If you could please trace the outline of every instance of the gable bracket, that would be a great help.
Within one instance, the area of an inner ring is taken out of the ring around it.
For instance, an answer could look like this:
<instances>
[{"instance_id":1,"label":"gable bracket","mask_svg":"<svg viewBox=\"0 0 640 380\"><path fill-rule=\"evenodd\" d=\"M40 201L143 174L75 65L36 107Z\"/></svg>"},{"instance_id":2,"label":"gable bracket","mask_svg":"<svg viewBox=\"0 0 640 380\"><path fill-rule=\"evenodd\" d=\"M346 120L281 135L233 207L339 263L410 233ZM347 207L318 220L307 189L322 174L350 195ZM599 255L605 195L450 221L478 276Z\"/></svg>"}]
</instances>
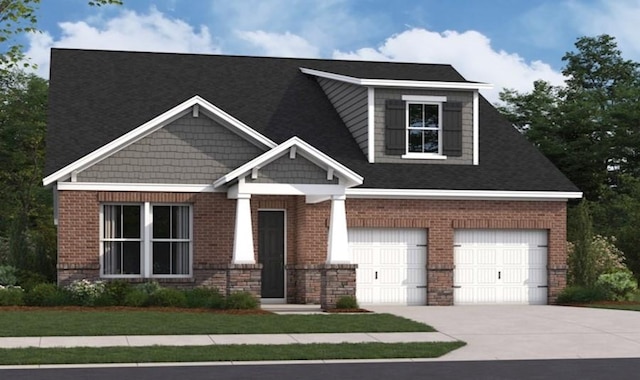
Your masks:
<instances>
[{"instance_id":1,"label":"gable bracket","mask_svg":"<svg viewBox=\"0 0 640 380\"><path fill-rule=\"evenodd\" d=\"M194 118L198 118L199 116L199 104L194 104L192 108L192 115Z\"/></svg>"},{"instance_id":2,"label":"gable bracket","mask_svg":"<svg viewBox=\"0 0 640 380\"><path fill-rule=\"evenodd\" d=\"M258 179L258 175L259 167L255 166L257 167L252 168L251 175L251 179L254 180Z\"/></svg>"},{"instance_id":3,"label":"gable bracket","mask_svg":"<svg viewBox=\"0 0 640 380\"><path fill-rule=\"evenodd\" d=\"M296 157L296 146L292 146L290 149L289 154L289 158L291 159L295 159Z\"/></svg>"},{"instance_id":4,"label":"gable bracket","mask_svg":"<svg viewBox=\"0 0 640 380\"><path fill-rule=\"evenodd\" d=\"M333 180L334 174L334 169L330 167L329 167L327 171L327 180L329 181Z\"/></svg>"}]
</instances>

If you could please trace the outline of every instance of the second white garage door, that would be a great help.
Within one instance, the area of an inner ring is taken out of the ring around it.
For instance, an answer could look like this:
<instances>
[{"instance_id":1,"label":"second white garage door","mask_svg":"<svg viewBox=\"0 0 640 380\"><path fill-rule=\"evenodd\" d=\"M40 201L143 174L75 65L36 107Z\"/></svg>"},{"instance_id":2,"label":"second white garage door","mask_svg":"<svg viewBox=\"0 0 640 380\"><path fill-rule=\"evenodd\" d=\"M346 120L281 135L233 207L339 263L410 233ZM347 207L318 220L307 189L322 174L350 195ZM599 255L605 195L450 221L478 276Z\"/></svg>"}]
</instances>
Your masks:
<instances>
[{"instance_id":1,"label":"second white garage door","mask_svg":"<svg viewBox=\"0 0 640 380\"><path fill-rule=\"evenodd\" d=\"M354 262L359 265L356 274L356 296L359 303L364 304L383 304L426 305L426 277L427 241L425 229L409 229L351 228L349 232L349 246Z\"/></svg>"},{"instance_id":2,"label":"second white garage door","mask_svg":"<svg viewBox=\"0 0 640 380\"><path fill-rule=\"evenodd\" d=\"M454 304L545 304L547 300L547 230L456 230L454 236Z\"/></svg>"}]
</instances>

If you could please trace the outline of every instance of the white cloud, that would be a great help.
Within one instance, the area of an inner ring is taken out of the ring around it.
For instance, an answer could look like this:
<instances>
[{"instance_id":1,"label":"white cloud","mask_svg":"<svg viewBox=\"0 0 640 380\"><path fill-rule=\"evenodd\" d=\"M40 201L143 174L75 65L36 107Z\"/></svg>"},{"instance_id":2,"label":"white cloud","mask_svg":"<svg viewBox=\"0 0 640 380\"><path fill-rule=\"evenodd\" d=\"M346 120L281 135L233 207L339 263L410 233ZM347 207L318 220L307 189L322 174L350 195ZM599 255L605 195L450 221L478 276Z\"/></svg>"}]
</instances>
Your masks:
<instances>
[{"instance_id":1,"label":"white cloud","mask_svg":"<svg viewBox=\"0 0 640 380\"><path fill-rule=\"evenodd\" d=\"M104 22L95 19L73 22L63 22L58 25L62 31L60 38L56 40L47 32L29 36L29 48L26 52L26 56L31 58L31 62L38 65L37 74L48 79L49 61L49 51L51 47L119 50L203 53L215 53L220 52L213 43L211 36L206 26L201 26L198 31L190 25L181 20L168 18L153 7L147 14L139 14L133 11L123 11L116 17Z\"/></svg>"},{"instance_id":2,"label":"white cloud","mask_svg":"<svg viewBox=\"0 0 640 380\"><path fill-rule=\"evenodd\" d=\"M540 61L527 62L517 54L494 50L488 38L477 31L468 31L461 33L454 31L446 31L442 33L432 32L424 29L414 28L388 38L379 48L365 48L352 52L334 51L334 58L341 59L387 60L395 61L450 64L460 72L467 80L491 83L495 86L493 90L484 90L483 94L492 102L498 102L498 93L504 88L511 88L521 91L530 91L534 80L542 79L550 82L555 85L563 84L564 77L559 73L552 69L550 65Z\"/></svg>"},{"instance_id":3,"label":"white cloud","mask_svg":"<svg viewBox=\"0 0 640 380\"><path fill-rule=\"evenodd\" d=\"M315 58L320 56L320 50L303 38L289 32L283 34L277 33L271 33L259 30L260 31L244 31L238 32L238 36L242 39L260 48L263 54L270 56L285 57L296 57Z\"/></svg>"},{"instance_id":4,"label":"white cloud","mask_svg":"<svg viewBox=\"0 0 640 380\"><path fill-rule=\"evenodd\" d=\"M618 0L614 1L606 0L600 0L597 4L591 5L573 1L568 3L569 9L578 30L584 35L593 36L601 34L608 34L615 37L619 47L625 57L629 59L640 60L640 41L638 38L638 20L640 20L640 0Z\"/></svg>"}]
</instances>

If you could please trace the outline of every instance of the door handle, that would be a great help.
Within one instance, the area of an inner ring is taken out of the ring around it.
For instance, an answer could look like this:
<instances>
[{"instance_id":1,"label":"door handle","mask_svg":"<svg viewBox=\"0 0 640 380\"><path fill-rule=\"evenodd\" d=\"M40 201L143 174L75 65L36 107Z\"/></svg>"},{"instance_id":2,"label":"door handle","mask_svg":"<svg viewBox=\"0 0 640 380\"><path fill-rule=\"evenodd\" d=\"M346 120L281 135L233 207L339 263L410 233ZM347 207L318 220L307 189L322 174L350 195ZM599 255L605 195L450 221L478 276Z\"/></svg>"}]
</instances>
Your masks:
<instances>
[{"instance_id":1,"label":"door handle","mask_svg":"<svg viewBox=\"0 0 640 380\"><path fill-rule=\"evenodd\" d=\"M498 271L498 279L501 279L501 271Z\"/></svg>"},{"instance_id":2,"label":"door handle","mask_svg":"<svg viewBox=\"0 0 640 380\"><path fill-rule=\"evenodd\" d=\"M375 271L375 278L377 281L378 277L378 273L379 272Z\"/></svg>"}]
</instances>

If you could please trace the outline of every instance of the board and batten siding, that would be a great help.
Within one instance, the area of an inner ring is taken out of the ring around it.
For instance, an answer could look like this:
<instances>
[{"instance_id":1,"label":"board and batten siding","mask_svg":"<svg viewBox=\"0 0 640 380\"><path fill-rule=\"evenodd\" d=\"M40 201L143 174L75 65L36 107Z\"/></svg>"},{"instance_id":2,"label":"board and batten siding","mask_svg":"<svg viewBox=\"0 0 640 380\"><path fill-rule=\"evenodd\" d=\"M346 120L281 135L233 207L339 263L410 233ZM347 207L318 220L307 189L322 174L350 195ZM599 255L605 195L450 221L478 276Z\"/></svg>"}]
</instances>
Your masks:
<instances>
[{"instance_id":1,"label":"board and batten siding","mask_svg":"<svg viewBox=\"0 0 640 380\"><path fill-rule=\"evenodd\" d=\"M368 92L366 87L354 85L324 78L318 78L318 82L352 135L360 148L365 155L368 154L368 138L367 134L368 122Z\"/></svg>"},{"instance_id":2,"label":"board and batten siding","mask_svg":"<svg viewBox=\"0 0 640 380\"><path fill-rule=\"evenodd\" d=\"M188 114L106 158L78 174L77 181L82 182L149 183L167 183L196 184L211 183L229 172L263 153L263 150L225 127L202 114L197 119Z\"/></svg>"},{"instance_id":3,"label":"board and batten siding","mask_svg":"<svg viewBox=\"0 0 640 380\"><path fill-rule=\"evenodd\" d=\"M399 89L381 88L375 88L375 113L374 118L375 122L375 162L377 163L440 164L452 164L473 165L473 93L469 91L435 90ZM402 159L400 155L388 155L385 151L385 113L386 101L389 99L401 100L403 95L438 96L447 96L447 102L458 102L462 103L462 155L459 157L449 157L445 160Z\"/></svg>"}]
</instances>

